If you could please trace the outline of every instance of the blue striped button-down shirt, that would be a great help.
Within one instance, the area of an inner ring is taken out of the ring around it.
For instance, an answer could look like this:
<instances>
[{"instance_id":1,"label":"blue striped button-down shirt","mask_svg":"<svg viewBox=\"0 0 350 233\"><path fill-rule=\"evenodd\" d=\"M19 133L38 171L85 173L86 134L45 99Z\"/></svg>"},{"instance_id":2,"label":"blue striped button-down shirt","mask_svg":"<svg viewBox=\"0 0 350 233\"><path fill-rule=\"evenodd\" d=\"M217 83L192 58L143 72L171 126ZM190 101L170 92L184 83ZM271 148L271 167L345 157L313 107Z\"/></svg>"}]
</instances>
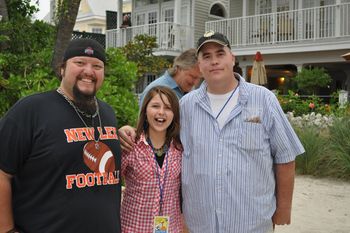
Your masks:
<instances>
[{"instance_id":1,"label":"blue striped button-down shirt","mask_svg":"<svg viewBox=\"0 0 350 233\"><path fill-rule=\"evenodd\" d=\"M296 156L304 152L304 149L284 114L274 94L265 88L247 83L241 78L239 82L239 92L238 103L232 110L221 131L217 121L212 113L208 96L206 90L208 86L204 82L199 89L191 92L181 99L181 139L184 148L183 157L182 179L184 215L191 233L266 233L272 228L271 218L275 210L275 182L273 164L278 163L287 163L294 160Z\"/></svg>"}]
</instances>

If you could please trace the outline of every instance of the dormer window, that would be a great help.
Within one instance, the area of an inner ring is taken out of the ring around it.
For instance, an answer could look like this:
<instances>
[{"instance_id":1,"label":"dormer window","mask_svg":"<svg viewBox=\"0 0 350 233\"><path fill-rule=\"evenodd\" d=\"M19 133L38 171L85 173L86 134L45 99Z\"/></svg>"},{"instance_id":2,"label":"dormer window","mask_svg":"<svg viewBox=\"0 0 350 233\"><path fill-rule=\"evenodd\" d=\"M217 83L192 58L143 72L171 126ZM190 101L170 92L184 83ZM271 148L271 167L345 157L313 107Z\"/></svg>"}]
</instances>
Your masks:
<instances>
[{"instance_id":1,"label":"dormer window","mask_svg":"<svg viewBox=\"0 0 350 233\"><path fill-rule=\"evenodd\" d=\"M225 11L224 7L220 4L217 3L213 5L210 10L210 15L224 18L225 16Z\"/></svg>"}]
</instances>

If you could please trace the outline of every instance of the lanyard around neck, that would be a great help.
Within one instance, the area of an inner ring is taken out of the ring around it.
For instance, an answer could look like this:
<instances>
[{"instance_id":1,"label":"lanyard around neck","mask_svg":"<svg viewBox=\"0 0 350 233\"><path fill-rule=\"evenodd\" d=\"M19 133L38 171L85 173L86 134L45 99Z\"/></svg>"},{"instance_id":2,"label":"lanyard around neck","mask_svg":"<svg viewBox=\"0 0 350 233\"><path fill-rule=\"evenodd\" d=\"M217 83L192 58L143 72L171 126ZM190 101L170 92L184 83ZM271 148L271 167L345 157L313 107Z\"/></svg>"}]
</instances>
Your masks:
<instances>
[{"instance_id":1,"label":"lanyard around neck","mask_svg":"<svg viewBox=\"0 0 350 233\"><path fill-rule=\"evenodd\" d=\"M159 167L156 157L156 154L152 143L149 137L147 140L148 143L151 147L153 152L155 164L156 170L156 174L158 182L160 193L160 200L159 204L160 204L159 214L161 217L162 213L163 200L164 192L164 188L166 181L168 170L168 155L167 157L168 151L168 147L166 144L165 149L165 173L164 177L163 184L161 183Z\"/></svg>"},{"instance_id":2,"label":"lanyard around neck","mask_svg":"<svg viewBox=\"0 0 350 233\"><path fill-rule=\"evenodd\" d=\"M226 101L225 103L219 112L216 117L217 120L218 118L222 112L225 108L228 103L236 91L238 87L238 84L235 89L233 91L229 97Z\"/></svg>"}]
</instances>

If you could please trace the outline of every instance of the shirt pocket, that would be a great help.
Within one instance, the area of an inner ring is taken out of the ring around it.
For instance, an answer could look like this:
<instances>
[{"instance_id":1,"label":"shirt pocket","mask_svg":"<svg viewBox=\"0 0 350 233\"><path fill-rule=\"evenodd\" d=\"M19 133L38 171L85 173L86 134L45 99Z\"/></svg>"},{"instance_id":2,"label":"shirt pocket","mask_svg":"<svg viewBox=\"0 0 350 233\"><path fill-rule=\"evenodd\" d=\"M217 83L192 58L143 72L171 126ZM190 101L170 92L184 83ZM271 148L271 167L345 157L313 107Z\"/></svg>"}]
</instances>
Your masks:
<instances>
[{"instance_id":1,"label":"shirt pocket","mask_svg":"<svg viewBox=\"0 0 350 233\"><path fill-rule=\"evenodd\" d=\"M264 147L264 143L265 137L263 125L261 123L243 122L242 124L242 128L241 133L239 139L239 147L247 151L255 150L259 150L263 148Z\"/></svg>"},{"instance_id":2,"label":"shirt pocket","mask_svg":"<svg viewBox=\"0 0 350 233\"><path fill-rule=\"evenodd\" d=\"M180 177L181 169L181 153L180 155L174 154L170 154L170 156L172 156L171 162L169 168L170 177L175 179Z\"/></svg>"},{"instance_id":3,"label":"shirt pocket","mask_svg":"<svg viewBox=\"0 0 350 233\"><path fill-rule=\"evenodd\" d=\"M133 167L133 171L135 178L139 179L139 181L147 181L153 178L155 173L156 168L155 167L155 163L154 159L151 154L145 153L138 153L136 157L136 160Z\"/></svg>"}]
</instances>

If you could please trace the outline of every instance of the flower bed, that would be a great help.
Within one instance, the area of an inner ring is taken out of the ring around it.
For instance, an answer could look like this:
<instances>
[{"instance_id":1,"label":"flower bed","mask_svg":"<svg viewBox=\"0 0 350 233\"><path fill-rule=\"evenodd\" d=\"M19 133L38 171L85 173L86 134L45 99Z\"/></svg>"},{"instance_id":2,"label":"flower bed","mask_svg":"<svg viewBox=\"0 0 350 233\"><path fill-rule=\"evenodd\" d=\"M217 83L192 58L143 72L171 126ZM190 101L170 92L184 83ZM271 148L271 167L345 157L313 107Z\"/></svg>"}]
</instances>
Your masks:
<instances>
[{"instance_id":1,"label":"flower bed","mask_svg":"<svg viewBox=\"0 0 350 233\"><path fill-rule=\"evenodd\" d=\"M322 115L319 113L312 112L307 114L303 114L302 116L294 116L294 112L288 112L286 115L289 120L293 126L295 126L301 128L313 126L319 128L325 129L332 125L336 117L333 115Z\"/></svg>"}]
</instances>

